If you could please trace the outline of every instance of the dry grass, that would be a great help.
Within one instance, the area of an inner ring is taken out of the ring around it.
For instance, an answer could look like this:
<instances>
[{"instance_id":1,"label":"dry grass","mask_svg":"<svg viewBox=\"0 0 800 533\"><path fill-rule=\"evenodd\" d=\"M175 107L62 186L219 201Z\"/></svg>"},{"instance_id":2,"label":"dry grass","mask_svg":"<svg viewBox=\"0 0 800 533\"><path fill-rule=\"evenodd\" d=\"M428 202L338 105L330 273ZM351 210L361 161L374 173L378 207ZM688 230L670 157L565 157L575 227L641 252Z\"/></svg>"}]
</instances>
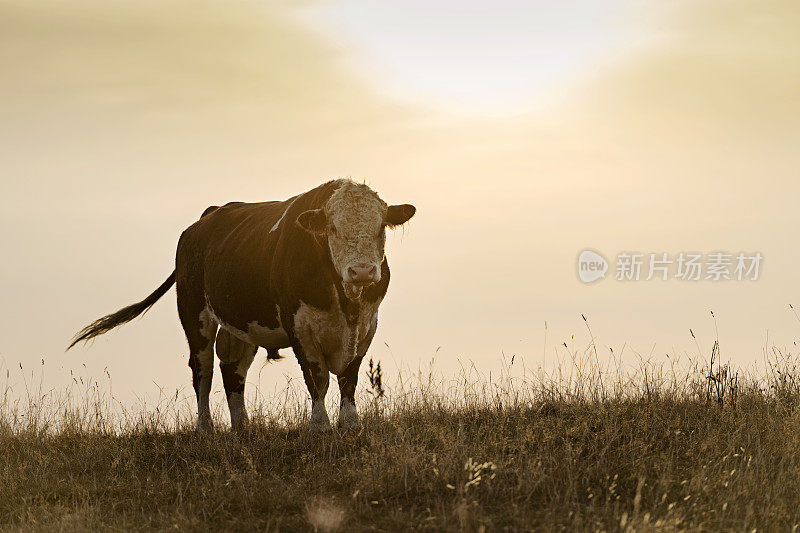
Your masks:
<instances>
[{"instance_id":1,"label":"dry grass","mask_svg":"<svg viewBox=\"0 0 800 533\"><path fill-rule=\"evenodd\" d=\"M198 436L176 406L149 412L108 415L108 403L93 385L71 398L30 395L25 403L6 400L0 406L0 525L7 530L159 529L200 530L559 530L791 530L800 520L800 388L792 357L773 352L761 377L747 376L719 363L718 347L712 366L641 363L636 371L624 372L612 353L604 369L593 345L547 376L539 372L512 379L477 380L467 371L453 383L426 375L386 388L386 395L361 393L364 430L353 433L308 434L302 407L293 414L256 412L250 432L240 435L224 431Z\"/></svg>"}]
</instances>

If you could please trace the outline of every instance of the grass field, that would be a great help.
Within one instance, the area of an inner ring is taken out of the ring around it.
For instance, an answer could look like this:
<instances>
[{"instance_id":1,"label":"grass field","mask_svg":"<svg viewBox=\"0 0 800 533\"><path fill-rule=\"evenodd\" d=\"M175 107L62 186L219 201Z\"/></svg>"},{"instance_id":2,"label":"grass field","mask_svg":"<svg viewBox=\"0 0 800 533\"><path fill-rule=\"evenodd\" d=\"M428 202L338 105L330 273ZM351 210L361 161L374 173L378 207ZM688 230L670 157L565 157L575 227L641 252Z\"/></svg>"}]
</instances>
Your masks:
<instances>
[{"instance_id":1,"label":"grass field","mask_svg":"<svg viewBox=\"0 0 800 533\"><path fill-rule=\"evenodd\" d=\"M6 400L0 408L0 524L4 530L342 530L604 530L608 531L701 530L792 530L800 521L800 392L791 356L774 353L761 376L744 375L719 364L687 365L682 370L644 362L633 372L602 368L593 347L550 376L477 382L466 375L448 383L415 377L381 397L375 382L359 395L364 426L360 432L307 433L304 406L267 415L270 406L256 406L250 431L237 435L223 428L210 435L195 435L189 418L166 409L111 418L104 412L103 399L86 390L80 401L31 396L24 402Z\"/></svg>"}]
</instances>

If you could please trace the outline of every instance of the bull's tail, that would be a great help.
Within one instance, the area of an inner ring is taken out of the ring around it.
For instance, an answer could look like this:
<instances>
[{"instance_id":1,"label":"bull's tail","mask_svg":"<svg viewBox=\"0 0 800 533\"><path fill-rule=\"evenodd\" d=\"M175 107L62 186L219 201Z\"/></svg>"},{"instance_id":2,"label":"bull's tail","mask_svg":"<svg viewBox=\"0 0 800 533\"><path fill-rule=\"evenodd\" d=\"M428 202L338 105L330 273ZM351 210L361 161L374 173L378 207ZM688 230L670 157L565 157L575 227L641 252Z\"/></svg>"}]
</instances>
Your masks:
<instances>
[{"instance_id":1,"label":"bull's tail","mask_svg":"<svg viewBox=\"0 0 800 533\"><path fill-rule=\"evenodd\" d=\"M123 308L114 313L110 314L99 319L90 324L77 333L73 340L67 349L68 350L78 343L92 339L130 321L150 309L172 286L175 282L175 272L172 273L155 291L142 301Z\"/></svg>"}]
</instances>

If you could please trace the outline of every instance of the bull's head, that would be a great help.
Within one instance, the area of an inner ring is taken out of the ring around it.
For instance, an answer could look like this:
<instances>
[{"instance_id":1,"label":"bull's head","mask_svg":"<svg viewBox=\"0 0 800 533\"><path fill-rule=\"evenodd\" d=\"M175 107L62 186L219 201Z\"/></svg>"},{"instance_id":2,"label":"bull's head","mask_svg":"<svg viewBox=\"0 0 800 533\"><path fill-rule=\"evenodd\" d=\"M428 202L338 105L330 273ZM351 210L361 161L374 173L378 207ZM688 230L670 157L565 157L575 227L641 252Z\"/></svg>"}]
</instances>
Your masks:
<instances>
[{"instance_id":1,"label":"bull's head","mask_svg":"<svg viewBox=\"0 0 800 533\"><path fill-rule=\"evenodd\" d=\"M362 287L381 281L381 264L384 257L385 229L401 225L410 219L417 209L410 204L388 205L373 191L367 185L344 181L328 200L323 208L302 212L297 219L297 224L308 232L325 236L334 267L341 277L349 293L360 293Z\"/></svg>"}]
</instances>

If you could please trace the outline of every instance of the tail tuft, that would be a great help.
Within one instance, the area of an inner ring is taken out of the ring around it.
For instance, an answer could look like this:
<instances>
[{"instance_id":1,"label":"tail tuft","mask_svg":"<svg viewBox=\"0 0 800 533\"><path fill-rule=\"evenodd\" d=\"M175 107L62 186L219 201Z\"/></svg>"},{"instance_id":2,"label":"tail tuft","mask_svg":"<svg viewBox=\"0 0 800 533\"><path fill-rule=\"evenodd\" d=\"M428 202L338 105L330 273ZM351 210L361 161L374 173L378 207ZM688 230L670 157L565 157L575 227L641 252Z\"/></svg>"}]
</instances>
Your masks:
<instances>
[{"instance_id":1,"label":"tail tuft","mask_svg":"<svg viewBox=\"0 0 800 533\"><path fill-rule=\"evenodd\" d=\"M140 315L147 312L171 287L175 282L175 272L173 272L162 285L158 287L155 291L142 301L128 306L116 312L103 317L90 324L78 332L67 349L67 351L80 342L86 342L113 329L130 321Z\"/></svg>"}]
</instances>

